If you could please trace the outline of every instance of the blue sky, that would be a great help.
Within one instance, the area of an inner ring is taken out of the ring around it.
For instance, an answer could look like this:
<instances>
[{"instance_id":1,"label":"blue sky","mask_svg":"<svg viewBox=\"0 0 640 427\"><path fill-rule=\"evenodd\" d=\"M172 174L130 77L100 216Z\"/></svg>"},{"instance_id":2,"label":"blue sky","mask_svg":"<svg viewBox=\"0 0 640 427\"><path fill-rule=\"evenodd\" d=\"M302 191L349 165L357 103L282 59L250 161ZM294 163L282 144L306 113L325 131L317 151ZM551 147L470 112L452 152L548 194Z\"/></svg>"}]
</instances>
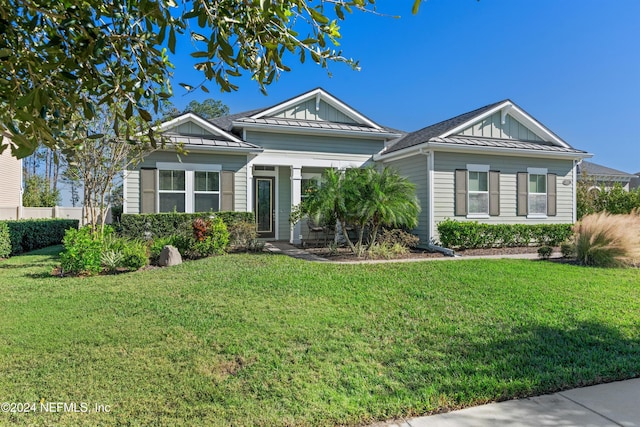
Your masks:
<instances>
[{"instance_id":1,"label":"blue sky","mask_svg":"<svg viewBox=\"0 0 640 427\"><path fill-rule=\"evenodd\" d=\"M269 95L265 97L248 77L237 79L240 90L231 94L218 92L211 82L209 95L199 90L189 94L177 85L180 81L197 85L202 78L191 66L189 41L182 41L175 57L174 104L181 109L193 99L202 100L211 97L222 101L230 107L232 113L268 106L320 86L380 124L409 132L508 97L573 146L594 153L592 161L627 172L640 172L640 0L430 0L423 3L417 15L411 15L412 0L378 0L378 11L392 15L401 15L401 19L357 13L348 16L342 24L342 48L344 55L360 59L361 71L357 72L342 64L330 64L331 76L310 61L302 65L292 56L287 64L293 69L268 88Z\"/></svg>"}]
</instances>

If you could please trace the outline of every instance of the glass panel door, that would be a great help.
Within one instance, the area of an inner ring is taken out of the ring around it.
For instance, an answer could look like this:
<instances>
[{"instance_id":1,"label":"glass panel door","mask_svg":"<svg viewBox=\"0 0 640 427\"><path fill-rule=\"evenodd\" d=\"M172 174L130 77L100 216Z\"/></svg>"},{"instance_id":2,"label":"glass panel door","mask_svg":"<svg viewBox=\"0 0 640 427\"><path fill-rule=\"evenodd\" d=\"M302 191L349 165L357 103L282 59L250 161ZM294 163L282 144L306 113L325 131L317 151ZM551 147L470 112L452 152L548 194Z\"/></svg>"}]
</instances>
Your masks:
<instances>
[{"instance_id":1,"label":"glass panel door","mask_svg":"<svg viewBox=\"0 0 640 427\"><path fill-rule=\"evenodd\" d=\"M257 229L259 237L265 237L269 238L275 237L275 220L274 197L274 183L275 179L272 177L255 177L254 182L255 212L257 225Z\"/></svg>"}]
</instances>

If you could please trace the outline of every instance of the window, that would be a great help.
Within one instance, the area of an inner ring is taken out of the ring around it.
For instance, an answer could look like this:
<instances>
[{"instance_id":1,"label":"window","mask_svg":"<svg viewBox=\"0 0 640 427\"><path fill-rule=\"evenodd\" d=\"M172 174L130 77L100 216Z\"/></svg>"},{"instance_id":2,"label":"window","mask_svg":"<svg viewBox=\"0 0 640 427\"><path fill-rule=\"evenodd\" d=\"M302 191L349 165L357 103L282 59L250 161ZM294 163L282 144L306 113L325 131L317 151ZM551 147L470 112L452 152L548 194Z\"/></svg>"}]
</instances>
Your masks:
<instances>
[{"instance_id":1,"label":"window","mask_svg":"<svg viewBox=\"0 0 640 427\"><path fill-rule=\"evenodd\" d=\"M186 212L186 200L185 171L175 170L159 170L159 212Z\"/></svg>"},{"instance_id":2,"label":"window","mask_svg":"<svg viewBox=\"0 0 640 427\"><path fill-rule=\"evenodd\" d=\"M162 163L157 163L158 171L158 212L202 212L219 211L221 203L221 165L190 164L184 163Z\"/></svg>"},{"instance_id":3,"label":"window","mask_svg":"<svg viewBox=\"0 0 640 427\"><path fill-rule=\"evenodd\" d=\"M480 214L489 215L489 202L488 179L488 172L469 171L469 175L468 207L468 214Z\"/></svg>"},{"instance_id":4,"label":"window","mask_svg":"<svg viewBox=\"0 0 640 427\"><path fill-rule=\"evenodd\" d=\"M195 179L194 194L194 212L201 212L218 211L220 203L220 185L219 172L205 171L195 171L194 174Z\"/></svg>"},{"instance_id":5,"label":"window","mask_svg":"<svg viewBox=\"0 0 640 427\"><path fill-rule=\"evenodd\" d=\"M547 187L546 189L547 178L546 174L536 173L529 173L528 188L528 213L531 215L541 215L546 216L547 212Z\"/></svg>"}]
</instances>

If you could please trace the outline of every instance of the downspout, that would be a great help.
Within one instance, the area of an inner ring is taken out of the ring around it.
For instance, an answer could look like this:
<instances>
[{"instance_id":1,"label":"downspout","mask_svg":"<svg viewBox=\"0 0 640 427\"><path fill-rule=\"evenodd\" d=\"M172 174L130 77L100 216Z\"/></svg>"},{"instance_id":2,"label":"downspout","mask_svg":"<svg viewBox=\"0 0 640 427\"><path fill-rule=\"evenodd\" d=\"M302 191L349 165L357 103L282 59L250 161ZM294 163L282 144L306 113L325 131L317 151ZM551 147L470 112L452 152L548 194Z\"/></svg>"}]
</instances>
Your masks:
<instances>
[{"instance_id":1,"label":"downspout","mask_svg":"<svg viewBox=\"0 0 640 427\"><path fill-rule=\"evenodd\" d=\"M419 246L435 252L439 252L447 256L455 256L453 250L436 245L433 243L434 229L434 152L425 150L424 148L420 148L418 153L427 156L427 191L428 207L427 211L428 219L427 226L428 240L426 244L421 245Z\"/></svg>"}]
</instances>

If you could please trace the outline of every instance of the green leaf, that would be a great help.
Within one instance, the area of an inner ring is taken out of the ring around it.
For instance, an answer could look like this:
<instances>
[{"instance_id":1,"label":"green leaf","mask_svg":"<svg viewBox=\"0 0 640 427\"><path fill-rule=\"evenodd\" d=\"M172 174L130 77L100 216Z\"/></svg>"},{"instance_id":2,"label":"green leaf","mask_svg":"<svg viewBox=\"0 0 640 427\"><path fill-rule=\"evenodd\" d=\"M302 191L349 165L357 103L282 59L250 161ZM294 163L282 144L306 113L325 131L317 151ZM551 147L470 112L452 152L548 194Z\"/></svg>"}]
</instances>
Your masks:
<instances>
[{"instance_id":1,"label":"green leaf","mask_svg":"<svg viewBox=\"0 0 640 427\"><path fill-rule=\"evenodd\" d=\"M207 87L203 85L200 86L200 87L203 92L208 93L209 93L209 91Z\"/></svg>"},{"instance_id":2,"label":"green leaf","mask_svg":"<svg viewBox=\"0 0 640 427\"><path fill-rule=\"evenodd\" d=\"M175 54L176 38L175 30L172 26L169 31L168 47L171 52L171 53Z\"/></svg>"},{"instance_id":3,"label":"green leaf","mask_svg":"<svg viewBox=\"0 0 640 427\"><path fill-rule=\"evenodd\" d=\"M126 106L125 109L125 119L128 119L132 117L133 115L133 105L131 101L129 101Z\"/></svg>"},{"instance_id":4,"label":"green leaf","mask_svg":"<svg viewBox=\"0 0 640 427\"><path fill-rule=\"evenodd\" d=\"M414 0L414 3L412 9L412 14L414 14L414 15L418 13L421 1L422 0Z\"/></svg>"},{"instance_id":5,"label":"green leaf","mask_svg":"<svg viewBox=\"0 0 640 427\"><path fill-rule=\"evenodd\" d=\"M144 109L138 108L137 110L141 118L147 122L151 122L152 121L152 117L150 113Z\"/></svg>"}]
</instances>

